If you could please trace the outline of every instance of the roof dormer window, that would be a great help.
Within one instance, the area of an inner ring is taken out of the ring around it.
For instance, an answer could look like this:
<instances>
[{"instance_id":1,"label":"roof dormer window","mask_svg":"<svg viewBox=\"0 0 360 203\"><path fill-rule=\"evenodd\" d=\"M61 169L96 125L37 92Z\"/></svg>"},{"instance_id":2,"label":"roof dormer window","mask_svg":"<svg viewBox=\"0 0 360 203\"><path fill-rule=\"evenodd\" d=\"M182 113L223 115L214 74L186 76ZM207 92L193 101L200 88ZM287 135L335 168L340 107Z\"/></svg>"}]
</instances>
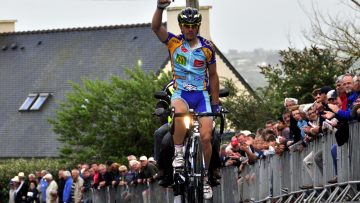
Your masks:
<instances>
[{"instance_id":1,"label":"roof dormer window","mask_svg":"<svg viewBox=\"0 0 360 203\"><path fill-rule=\"evenodd\" d=\"M41 108L44 104L50 95L50 93L30 93L19 109L19 111L37 111L41 109Z\"/></svg>"}]
</instances>

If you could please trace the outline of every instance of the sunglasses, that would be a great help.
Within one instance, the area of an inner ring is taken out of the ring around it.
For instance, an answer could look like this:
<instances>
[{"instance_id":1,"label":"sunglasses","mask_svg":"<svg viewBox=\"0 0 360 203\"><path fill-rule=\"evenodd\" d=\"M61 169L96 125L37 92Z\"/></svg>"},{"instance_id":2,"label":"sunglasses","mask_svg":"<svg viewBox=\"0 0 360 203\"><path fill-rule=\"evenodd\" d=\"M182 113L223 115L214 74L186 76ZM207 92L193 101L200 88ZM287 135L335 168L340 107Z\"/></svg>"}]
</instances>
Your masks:
<instances>
[{"instance_id":1,"label":"sunglasses","mask_svg":"<svg viewBox=\"0 0 360 203\"><path fill-rule=\"evenodd\" d=\"M198 28L200 25L200 23L194 24L185 24L184 23L180 24L180 25L188 29L191 28Z\"/></svg>"}]
</instances>

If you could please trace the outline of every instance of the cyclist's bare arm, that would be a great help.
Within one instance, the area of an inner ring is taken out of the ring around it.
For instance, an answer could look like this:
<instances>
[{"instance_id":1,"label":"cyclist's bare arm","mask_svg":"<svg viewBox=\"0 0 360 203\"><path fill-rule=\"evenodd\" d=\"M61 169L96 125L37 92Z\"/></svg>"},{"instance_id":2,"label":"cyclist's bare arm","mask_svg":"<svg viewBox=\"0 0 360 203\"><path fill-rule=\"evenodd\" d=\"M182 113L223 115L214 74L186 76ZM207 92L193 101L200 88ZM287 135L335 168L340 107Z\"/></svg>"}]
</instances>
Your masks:
<instances>
[{"instance_id":1,"label":"cyclist's bare arm","mask_svg":"<svg viewBox=\"0 0 360 203\"><path fill-rule=\"evenodd\" d=\"M166 29L162 24L162 19L163 9L156 8L156 10L153 17L151 26L152 28L152 29L157 36L161 42L163 42L168 38L168 34ZM158 0L158 3L163 4L169 3L170 5L171 1L169 0Z\"/></svg>"},{"instance_id":2,"label":"cyclist's bare arm","mask_svg":"<svg viewBox=\"0 0 360 203\"><path fill-rule=\"evenodd\" d=\"M219 104L219 79L216 68L216 63L212 64L211 63L208 67L209 73L209 80L210 92L212 99L211 103L214 104Z\"/></svg>"}]
</instances>

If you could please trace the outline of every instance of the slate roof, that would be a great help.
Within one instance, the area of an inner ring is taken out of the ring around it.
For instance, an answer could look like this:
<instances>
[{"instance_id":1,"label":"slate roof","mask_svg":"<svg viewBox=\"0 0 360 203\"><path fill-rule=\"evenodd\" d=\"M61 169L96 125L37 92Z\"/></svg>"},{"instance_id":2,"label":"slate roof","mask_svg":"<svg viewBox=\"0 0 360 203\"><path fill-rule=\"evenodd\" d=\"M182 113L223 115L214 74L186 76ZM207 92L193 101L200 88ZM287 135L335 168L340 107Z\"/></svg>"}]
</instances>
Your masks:
<instances>
[{"instance_id":1,"label":"slate roof","mask_svg":"<svg viewBox=\"0 0 360 203\"><path fill-rule=\"evenodd\" d=\"M58 148L59 144L47 120L54 115L54 110L58 107L57 100L64 100L64 94L72 89L68 81L80 82L81 77L105 80L114 75L124 76L124 67L132 68L138 61L142 60L144 72L158 72L168 59L168 53L165 46L154 35L149 24L139 24L131 25L71 29L51 30L24 32L6 33L0 34L0 114L0 157L53 157L58 155ZM25 100L28 94L34 92L49 92L54 94L39 112L19 112L18 109ZM13 44L17 45L16 49L11 48Z\"/></svg>"},{"instance_id":2,"label":"slate roof","mask_svg":"<svg viewBox=\"0 0 360 203\"><path fill-rule=\"evenodd\" d=\"M144 72L159 72L169 61L168 52L166 48L157 38L151 29L150 24L137 24L135 25L123 25L81 28L32 31L7 33L0 33L0 146L0 158L19 157L57 157L60 144L57 140L57 135L52 131L47 119L53 117L58 106L58 101L63 101L66 93L72 89L68 81L79 83L83 77L94 79L107 80L113 75L124 76L124 68L133 68L141 59ZM29 93L43 93L53 93L41 110L33 112L19 112L18 109L25 100ZM252 89L217 48L217 52L248 90L253 93Z\"/></svg>"}]
</instances>

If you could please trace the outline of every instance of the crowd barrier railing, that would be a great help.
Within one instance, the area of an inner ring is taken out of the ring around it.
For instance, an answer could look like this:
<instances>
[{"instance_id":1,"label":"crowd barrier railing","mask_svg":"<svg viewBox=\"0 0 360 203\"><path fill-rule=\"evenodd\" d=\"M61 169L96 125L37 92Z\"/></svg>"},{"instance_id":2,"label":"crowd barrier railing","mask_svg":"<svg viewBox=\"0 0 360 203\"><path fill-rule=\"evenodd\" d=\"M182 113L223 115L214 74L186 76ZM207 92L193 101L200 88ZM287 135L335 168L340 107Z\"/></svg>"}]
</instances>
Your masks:
<instances>
[{"instance_id":1,"label":"crowd barrier railing","mask_svg":"<svg viewBox=\"0 0 360 203\"><path fill-rule=\"evenodd\" d=\"M84 203L117 203L121 202L142 203L175 203L173 193L171 188L164 188L160 186L156 183L148 183L146 184L140 184L128 186L119 186L115 188L110 187L99 189L92 189L85 193L84 194ZM222 175L221 184L218 186L213 188L213 198L212 202L216 203L227 202L239 202L240 198L237 181L238 173L237 168L233 167L226 167L221 170Z\"/></svg>"},{"instance_id":2,"label":"crowd barrier railing","mask_svg":"<svg viewBox=\"0 0 360 203\"><path fill-rule=\"evenodd\" d=\"M301 151L297 151L285 152L282 156L275 155L259 160L254 164L244 169L241 174L242 178L239 181L240 195L241 201L256 202L300 202L304 201L311 202L325 202L350 200L355 201L359 200L360 160L360 125L357 121L350 124L350 133L348 142L341 146L337 146L337 183L333 184L327 183L336 176L331 151L332 145L337 145L335 137L335 131L329 132L318 138Z\"/></svg>"}]
</instances>

